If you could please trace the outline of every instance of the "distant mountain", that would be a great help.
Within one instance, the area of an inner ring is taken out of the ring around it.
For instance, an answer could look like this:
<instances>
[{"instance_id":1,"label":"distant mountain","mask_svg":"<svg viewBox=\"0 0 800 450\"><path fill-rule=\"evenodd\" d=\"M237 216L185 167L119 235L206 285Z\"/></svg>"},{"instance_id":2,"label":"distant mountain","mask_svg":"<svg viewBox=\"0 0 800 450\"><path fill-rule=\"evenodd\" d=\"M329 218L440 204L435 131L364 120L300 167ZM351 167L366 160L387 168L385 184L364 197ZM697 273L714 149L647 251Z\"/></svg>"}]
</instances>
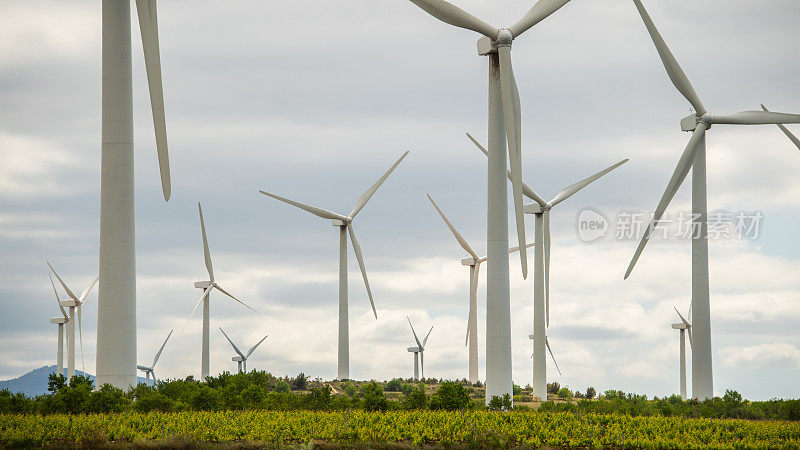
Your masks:
<instances>
[{"instance_id":1,"label":"distant mountain","mask_svg":"<svg viewBox=\"0 0 800 450\"><path fill-rule=\"evenodd\" d=\"M7 389L14 393L21 392L31 397L47 393L48 376L58 370L56 364L35 369L17 378L3 381L0 381L0 390ZM138 377L139 383L145 383L145 378ZM84 375L82 371L76 369L76 375ZM88 373L89 378L94 381L95 377Z\"/></svg>"}]
</instances>

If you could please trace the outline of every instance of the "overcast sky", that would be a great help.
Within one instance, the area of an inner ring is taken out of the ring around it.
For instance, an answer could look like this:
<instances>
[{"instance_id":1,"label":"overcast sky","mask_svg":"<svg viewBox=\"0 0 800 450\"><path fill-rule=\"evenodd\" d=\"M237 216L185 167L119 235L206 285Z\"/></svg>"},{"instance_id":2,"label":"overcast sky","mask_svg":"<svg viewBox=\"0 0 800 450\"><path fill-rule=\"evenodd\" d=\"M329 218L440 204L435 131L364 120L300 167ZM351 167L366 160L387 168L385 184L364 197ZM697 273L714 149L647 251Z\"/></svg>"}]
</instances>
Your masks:
<instances>
[{"instance_id":1,"label":"overcast sky","mask_svg":"<svg viewBox=\"0 0 800 450\"><path fill-rule=\"evenodd\" d=\"M172 1L159 3L159 25L173 190L169 204L161 195L138 25L133 26L137 237L138 361L147 365L171 328L176 330L156 369L158 377L199 376L201 323L199 314L180 332L200 293L191 284L206 277L196 204L202 202L217 279L223 287L263 313L259 316L220 295L212 294L211 373L235 369L232 352L216 326L247 348L269 333L247 368L332 379L336 374L338 236L331 223L257 193L259 188L342 213L406 150L412 151L359 215L356 225L379 315L374 320L354 256L350 252L351 376L357 379L411 377L413 357L405 351L414 341L404 317L409 315L419 330L435 325L426 351L426 376L466 378L468 350L463 346L467 315L468 271L459 262L465 255L424 196L429 192L476 250L486 249L486 160L463 135L467 130L485 142L487 60L475 53L477 34L440 23L409 2L364 0L269 2ZM653 211L689 137L678 125L690 107L671 84L631 0L575 0L513 42L514 68L522 99L524 178L544 198L628 156L631 161L555 208L552 216L551 325L547 333L564 376L548 365L548 378L575 389L618 389L661 396L678 392L678 335L669 326L678 319L672 307L687 311L690 297L690 244L675 236L651 242L629 280L622 280L637 241L614 238L619 213ZM100 135L100 1L0 1L0 347L0 380L55 362L56 330L47 320L58 312L44 263L51 260L73 290L82 290L98 271ZM754 399L800 396L800 239L796 233L800 212L800 151L775 127L715 126L708 134L709 210L763 215L757 239L720 238L710 241L712 335L715 392L733 388ZM761 102L774 110L800 113L800 5L797 1L651 0L644 3L711 113L758 109ZM518 258L511 259L513 378L521 386L531 382L532 277L522 280ZM525 13L533 2L461 0L457 4L497 26L509 26ZM587 206L599 211L612 229L608 236L588 245L576 233L577 216ZM84 311L84 350L87 371L94 374L97 298L94 290ZM481 378L485 373L485 269L479 292ZM675 218L689 209L689 177L667 212Z\"/></svg>"}]
</instances>

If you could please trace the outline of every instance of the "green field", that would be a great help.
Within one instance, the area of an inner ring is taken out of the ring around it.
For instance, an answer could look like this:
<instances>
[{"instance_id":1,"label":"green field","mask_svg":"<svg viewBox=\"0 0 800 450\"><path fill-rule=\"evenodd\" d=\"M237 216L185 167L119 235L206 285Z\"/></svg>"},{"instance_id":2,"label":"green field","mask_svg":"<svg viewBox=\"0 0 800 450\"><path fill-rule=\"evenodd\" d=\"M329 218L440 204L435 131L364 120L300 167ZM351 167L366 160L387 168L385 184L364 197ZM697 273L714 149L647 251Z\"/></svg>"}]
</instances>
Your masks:
<instances>
[{"instance_id":1,"label":"green field","mask_svg":"<svg viewBox=\"0 0 800 450\"><path fill-rule=\"evenodd\" d=\"M80 445L96 447L117 444L137 444L145 446L190 446L200 444L265 444L278 446L314 443L376 447L392 444L469 447L535 447L578 448L800 448L800 422L693 419L670 417L633 417L622 415L606 415L562 413L467 411L463 412L423 411L370 412L354 410L338 412L306 411L276 411L144 413L129 412L112 414L70 415L0 415L0 445L7 447Z\"/></svg>"}]
</instances>

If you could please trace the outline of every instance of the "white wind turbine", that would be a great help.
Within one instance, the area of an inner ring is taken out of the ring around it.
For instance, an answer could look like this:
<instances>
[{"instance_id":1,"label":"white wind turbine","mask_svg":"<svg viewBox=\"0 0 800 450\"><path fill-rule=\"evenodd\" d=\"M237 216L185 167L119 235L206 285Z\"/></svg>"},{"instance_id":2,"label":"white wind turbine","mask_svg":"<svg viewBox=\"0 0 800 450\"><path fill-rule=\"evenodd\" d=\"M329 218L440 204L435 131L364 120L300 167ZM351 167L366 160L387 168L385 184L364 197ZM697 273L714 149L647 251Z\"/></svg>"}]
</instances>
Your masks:
<instances>
[{"instance_id":1,"label":"white wind turbine","mask_svg":"<svg viewBox=\"0 0 800 450\"><path fill-rule=\"evenodd\" d=\"M432 326L421 343L418 338L413 327L410 320L407 315L408 322L411 327L414 338L417 344L417 347L408 347L407 351L414 354L414 379L419 380L420 371L419 370L421 364L422 372L422 376L424 379L424 350L429 336L434 326Z\"/></svg>"},{"instance_id":2,"label":"white wind turbine","mask_svg":"<svg viewBox=\"0 0 800 450\"><path fill-rule=\"evenodd\" d=\"M198 206L201 228L205 263L209 277L208 281L195 282L194 287L203 290L203 294L196 304L187 321L183 328L184 329L195 312L201 303L203 304L203 321L201 355L201 380L205 380L210 375L209 370L209 355L210 335L209 331L210 323L210 292L215 289L256 313L257 311L230 294L217 283L214 274L206 233L201 205L198 202Z\"/></svg>"},{"instance_id":3,"label":"white wind turbine","mask_svg":"<svg viewBox=\"0 0 800 450\"><path fill-rule=\"evenodd\" d=\"M799 150L800 148L800 139L799 139L786 127L782 124L777 124L778 128L798 147ZM762 104L761 103L762 110L765 111L769 112L769 110Z\"/></svg>"},{"instance_id":4,"label":"white wind turbine","mask_svg":"<svg viewBox=\"0 0 800 450\"><path fill-rule=\"evenodd\" d=\"M149 382L151 375L154 384L157 380L154 374L154 368L161 355L164 348L171 336L174 330L171 330L160 348L156 354L152 363L150 366L137 365L137 369L145 372L146 378Z\"/></svg>"},{"instance_id":5,"label":"white wind turbine","mask_svg":"<svg viewBox=\"0 0 800 450\"><path fill-rule=\"evenodd\" d=\"M83 355L82 336L82 307L89 300L85 300L93 287L98 282L99 277L95 278L86 289L84 289L80 296L76 296L56 272L51 264L47 262L51 270L58 280L70 299L58 301L60 306L69 308L69 317L67 321L68 326L67 357L68 374L67 379L70 380L75 374L75 329L76 311L77 313L77 320L80 342L80 347L82 363L82 370L85 376L85 363Z\"/></svg>"},{"instance_id":6,"label":"white wind turbine","mask_svg":"<svg viewBox=\"0 0 800 450\"><path fill-rule=\"evenodd\" d=\"M527 277L527 258L523 208L521 148L521 106L511 60L511 47L513 40L566 4L570 0L540 0L517 22L509 28L497 28L444 0L410 0L416 5L437 19L454 26L474 31L483 35L478 41L478 54L489 57L489 99L488 135L489 139L487 244L489 259L496 261L488 267L487 278L486 403L493 396L513 395L509 269L506 255L508 251L508 207L506 175L507 160L505 152L506 144L511 168L516 227L523 277Z\"/></svg>"},{"instance_id":7,"label":"white wind turbine","mask_svg":"<svg viewBox=\"0 0 800 450\"><path fill-rule=\"evenodd\" d=\"M54 317L50 319L50 323L57 324L58 326L58 333L57 340L58 344L57 357L57 374L63 376L64 374L63 356L64 344L64 324L69 323L69 317L66 311L62 305L56 288L52 279L52 275L48 274L51 282L62 317Z\"/></svg>"},{"instance_id":8,"label":"white wind turbine","mask_svg":"<svg viewBox=\"0 0 800 450\"><path fill-rule=\"evenodd\" d=\"M338 342L338 380L349 380L349 327L347 269L347 247L348 233L361 271L374 316L377 320L377 314L368 280L360 246L356 237L352 223L356 216L367 203L387 178L410 152L406 151L357 201L351 212L345 216L319 208L311 206L260 190L260 193L291 205L324 219L332 220L334 226L339 228L339 319Z\"/></svg>"},{"instance_id":9,"label":"white wind turbine","mask_svg":"<svg viewBox=\"0 0 800 450\"><path fill-rule=\"evenodd\" d=\"M471 256L461 260L461 264L470 268L469 281L470 291L468 321L465 342L465 346L469 346L469 379L470 383L475 383L479 381L478 366L478 348L477 325L477 291L479 280L479 276L480 264L488 260L488 257L478 257L477 253L472 249L467 242L451 223L428 193L428 198L460 245ZM519 251L519 247L514 247L509 250L509 254ZM532 247L535 243L530 243L526 247Z\"/></svg>"},{"instance_id":10,"label":"white wind turbine","mask_svg":"<svg viewBox=\"0 0 800 450\"><path fill-rule=\"evenodd\" d=\"M523 182L521 183L524 195L535 202L525 206L525 214L535 214L534 298L534 376L533 383L534 395L543 398L547 398L546 367L546 357L545 350L546 344L545 329L549 324L549 275L551 238L550 233L550 210L585 187L628 161L625 159L585 179L566 187L561 191L549 202L545 200ZM467 132L467 137L488 157L488 151ZM509 171L508 177L512 176Z\"/></svg>"},{"instance_id":11,"label":"white wind turbine","mask_svg":"<svg viewBox=\"0 0 800 450\"><path fill-rule=\"evenodd\" d=\"M667 207L687 176L692 169L692 215L694 223L699 223L699 232L692 235L692 302L694 314L694 348L692 354L692 375L693 397L702 400L713 397L713 387L708 259L706 167L706 132L715 124L750 125L800 123L800 115L759 111L748 111L725 115L712 115L705 107L681 67L661 36L640 0L633 0L653 41L669 77L675 87L690 103L696 113L681 120L681 130L694 132L682 154L660 201L625 274L625 279L629 276Z\"/></svg>"},{"instance_id":12,"label":"white wind turbine","mask_svg":"<svg viewBox=\"0 0 800 450\"><path fill-rule=\"evenodd\" d=\"M546 347L548 351L559 374L563 376L562 372L561 372L553 353L550 346L549 342L549 338L545 335L545 341ZM528 338L532 341L534 341L535 337L534 334L529 334ZM534 350L531 355L531 359L533 359L535 354L535 343L533 342L532 343L534 346ZM547 402L547 396L539 398L542 400Z\"/></svg>"},{"instance_id":13,"label":"white wind turbine","mask_svg":"<svg viewBox=\"0 0 800 450\"><path fill-rule=\"evenodd\" d=\"M238 363L238 373L247 373L247 369L246 366L247 360L255 350L269 335L266 335L252 347L249 350L245 355L233 342L224 331L220 326L219 329L225 337L238 355L230 359Z\"/></svg>"},{"instance_id":14,"label":"white wind turbine","mask_svg":"<svg viewBox=\"0 0 800 450\"><path fill-rule=\"evenodd\" d=\"M687 400L686 372L685 341L685 333L688 331L690 345L693 351L693 343L691 319L692 309L690 304L689 314L688 312L689 320L683 317L676 307L675 310L679 317L681 322L671 324L672 329L676 329L680 330L680 395L683 400Z\"/></svg>"},{"instance_id":15,"label":"white wind turbine","mask_svg":"<svg viewBox=\"0 0 800 450\"><path fill-rule=\"evenodd\" d=\"M136 359L137 355L134 184L134 162L130 2L126 0L102 0L102 106L101 183L98 314L96 370L96 385L109 384L124 389L137 383ZM171 190L156 9L156 0L136 0L152 112L162 188L165 200L170 200Z\"/></svg>"}]
</instances>

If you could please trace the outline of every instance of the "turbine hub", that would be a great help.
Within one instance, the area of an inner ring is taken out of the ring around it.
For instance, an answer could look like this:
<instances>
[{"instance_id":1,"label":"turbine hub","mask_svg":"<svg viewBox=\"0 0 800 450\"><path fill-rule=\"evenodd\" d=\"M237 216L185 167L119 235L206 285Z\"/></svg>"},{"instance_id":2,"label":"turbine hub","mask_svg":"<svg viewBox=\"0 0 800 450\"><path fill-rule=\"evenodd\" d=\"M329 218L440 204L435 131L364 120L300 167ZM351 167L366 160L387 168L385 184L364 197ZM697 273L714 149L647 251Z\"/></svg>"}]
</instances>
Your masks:
<instances>
[{"instance_id":1,"label":"turbine hub","mask_svg":"<svg viewBox=\"0 0 800 450\"><path fill-rule=\"evenodd\" d=\"M494 42L496 46L510 46L514 38L513 35L509 29L504 28L499 30L498 34Z\"/></svg>"},{"instance_id":2,"label":"turbine hub","mask_svg":"<svg viewBox=\"0 0 800 450\"><path fill-rule=\"evenodd\" d=\"M698 123L700 122L704 123L709 129L713 124L714 120L714 116L707 112L706 113L702 115L703 116L699 118Z\"/></svg>"}]
</instances>

